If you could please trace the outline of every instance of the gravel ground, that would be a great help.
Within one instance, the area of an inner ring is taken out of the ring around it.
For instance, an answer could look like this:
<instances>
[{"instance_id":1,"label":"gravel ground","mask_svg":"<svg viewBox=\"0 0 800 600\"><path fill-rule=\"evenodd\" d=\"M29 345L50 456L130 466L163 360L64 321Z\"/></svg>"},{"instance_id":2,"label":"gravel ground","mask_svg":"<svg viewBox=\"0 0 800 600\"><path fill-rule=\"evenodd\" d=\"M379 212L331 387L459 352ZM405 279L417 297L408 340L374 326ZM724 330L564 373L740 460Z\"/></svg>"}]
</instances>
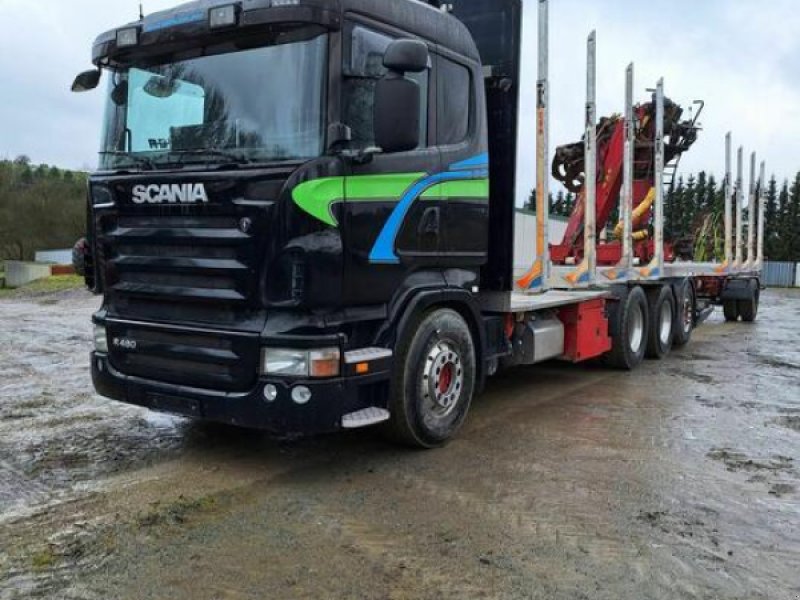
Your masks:
<instances>
[{"instance_id":1,"label":"gravel ground","mask_svg":"<svg viewBox=\"0 0 800 600\"><path fill-rule=\"evenodd\" d=\"M413 452L388 446L374 432L364 431L285 444L256 433L191 422L113 403L93 394L88 372L89 318L99 301L77 290L28 298L0 298L0 598L115 599L339 599L529 598L556 599L685 598L800 599L800 293L774 290L764 295L758 324L725 324L718 314L698 332L689 348L631 374L555 363L507 372L491 382L458 439L441 451Z\"/></svg>"}]
</instances>

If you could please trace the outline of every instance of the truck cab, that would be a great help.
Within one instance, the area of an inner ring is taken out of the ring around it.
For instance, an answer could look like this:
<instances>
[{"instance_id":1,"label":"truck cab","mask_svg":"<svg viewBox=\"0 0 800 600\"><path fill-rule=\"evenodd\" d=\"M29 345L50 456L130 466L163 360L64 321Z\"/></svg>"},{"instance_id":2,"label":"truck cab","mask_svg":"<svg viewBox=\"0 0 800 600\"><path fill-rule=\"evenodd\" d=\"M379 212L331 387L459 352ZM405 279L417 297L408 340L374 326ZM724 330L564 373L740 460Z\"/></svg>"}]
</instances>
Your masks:
<instances>
[{"instance_id":1,"label":"truck cab","mask_svg":"<svg viewBox=\"0 0 800 600\"><path fill-rule=\"evenodd\" d=\"M442 443L459 426L494 357L505 348L502 318L482 315L477 298L479 291L510 289L512 276L507 243L512 230L516 123L516 59L505 59L519 42L519 3L460 2L460 19L444 8L416 0L244 0L232 3L202 0L148 16L99 36L93 47L94 70L77 77L75 91L91 90L105 76L106 104L99 169L90 178L86 281L105 301L94 319L96 348L91 361L95 389L109 398L162 411L267 430L278 435L311 434L390 420L404 366L420 326L435 306L455 328L453 334L413 349L435 367L419 373L420 397L437 410L431 423L394 423L404 439L425 447ZM485 67L473 33L500 57L494 66ZM491 124L497 159L489 165ZM487 331L499 333L487 344Z\"/></svg>"}]
</instances>

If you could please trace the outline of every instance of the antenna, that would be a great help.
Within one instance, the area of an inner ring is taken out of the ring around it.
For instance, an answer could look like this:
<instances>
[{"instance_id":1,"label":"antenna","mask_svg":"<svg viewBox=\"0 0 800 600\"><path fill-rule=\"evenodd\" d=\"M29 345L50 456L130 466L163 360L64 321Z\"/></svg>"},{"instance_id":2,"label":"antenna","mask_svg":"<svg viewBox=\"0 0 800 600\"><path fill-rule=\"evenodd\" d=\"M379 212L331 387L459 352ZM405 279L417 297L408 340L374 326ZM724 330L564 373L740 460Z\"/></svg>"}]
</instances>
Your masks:
<instances>
[{"instance_id":1,"label":"antenna","mask_svg":"<svg viewBox=\"0 0 800 600\"><path fill-rule=\"evenodd\" d=\"M139 20L142 21L144 20L144 13L143 4L141 1L139 4Z\"/></svg>"}]
</instances>

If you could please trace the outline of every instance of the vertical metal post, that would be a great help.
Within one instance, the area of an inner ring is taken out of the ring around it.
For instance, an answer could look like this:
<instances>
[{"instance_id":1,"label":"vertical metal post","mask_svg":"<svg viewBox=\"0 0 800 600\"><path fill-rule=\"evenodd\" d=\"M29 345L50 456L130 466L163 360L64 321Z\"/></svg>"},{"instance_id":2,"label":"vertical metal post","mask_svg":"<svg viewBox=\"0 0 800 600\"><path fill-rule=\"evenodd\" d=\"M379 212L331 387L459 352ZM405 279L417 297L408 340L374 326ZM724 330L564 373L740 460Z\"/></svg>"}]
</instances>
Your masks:
<instances>
[{"instance_id":1,"label":"vertical metal post","mask_svg":"<svg viewBox=\"0 0 800 600\"><path fill-rule=\"evenodd\" d=\"M596 122L597 118L596 95L596 31L592 31L588 39L587 50L587 94L586 117L585 154L585 179L584 260L587 271L589 284L596 280L596 244L597 240L596 213L597 157L597 133Z\"/></svg>"},{"instance_id":2,"label":"vertical metal post","mask_svg":"<svg viewBox=\"0 0 800 600\"><path fill-rule=\"evenodd\" d=\"M756 264L760 268L764 261L764 248L765 242L764 238L765 232L765 228L766 196L765 192L767 183L766 180L766 169L765 162L762 161L760 167L759 189L758 196L758 208L757 212L758 216L758 224L757 228L758 236Z\"/></svg>"},{"instance_id":3,"label":"vertical metal post","mask_svg":"<svg viewBox=\"0 0 800 600\"><path fill-rule=\"evenodd\" d=\"M735 199L736 201L736 208L735 213L736 217L735 236L735 264L740 267L743 262L743 225L742 221L743 213L744 181L744 149L740 145L737 155L737 178Z\"/></svg>"},{"instance_id":4,"label":"vertical metal post","mask_svg":"<svg viewBox=\"0 0 800 600\"><path fill-rule=\"evenodd\" d=\"M656 192L654 212L655 248L655 265L659 270L659 275L663 272L664 262L664 191L663 187L665 159L664 136L664 82L663 78L658 81L656 92L656 129L655 152L655 188Z\"/></svg>"},{"instance_id":5,"label":"vertical metal post","mask_svg":"<svg viewBox=\"0 0 800 600\"><path fill-rule=\"evenodd\" d=\"M539 0L539 37L537 96L537 257L542 261L543 287L549 279L551 266L549 244L550 179L549 164L549 21L548 0Z\"/></svg>"},{"instance_id":6,"label":"vertical metal post","mask_svg":"<svg viewBox=\"0 0 800 600\"><path fill-rule=\"evenodd\" d=\"M733 219L732 210L733 206L732 197L733 193L732 168L732 135L730 132L726 135L725 148L725 162L726 166L724 186L724 219L725 241L725 264L730 265L733 260Z\"/></svg>"},{"instance_id":7,"label":"vertical metal post","mask_svg":"<svg viewBox=\"0 0 800 600\"><path fill-rule=\"evenodd\" d=\"M755 262L755 248L756 210L756 197L757 193L756 170L757 157L755 152L752 152L750 163L750 177L748 207L747 232L747 264L749 265Z\"/></svg>"},{"instance_id":8,"label":"vertical metal post","mask_svg":"<svg viewBox=\"0 0 800 600\"><path fill-rule=\"evenodd\" d=\"M625 123L624 168L624 176L622 194L622 201L620 211L622 215L623 226L622 243L623 247L622 258L622 267L629 269L633 267L632 228L633 196L634 166L635 136L634 109L634 66L632 62L626 69Z\"/></svg>"},{"instance_id":9,"label":"vertical metal post","mask_svg":"<svg viewBox=\"0 0 800 600\"><path fill-rule=\"evenodd\" d=\"M536 258L527 273L516 282L519 287L527 291L545 291L548 285L551 268L549 241L550 184L549 161L549 7L548 0L539 0L538 29L537 117L536 146Z\"/></svg>"}]
</instances>

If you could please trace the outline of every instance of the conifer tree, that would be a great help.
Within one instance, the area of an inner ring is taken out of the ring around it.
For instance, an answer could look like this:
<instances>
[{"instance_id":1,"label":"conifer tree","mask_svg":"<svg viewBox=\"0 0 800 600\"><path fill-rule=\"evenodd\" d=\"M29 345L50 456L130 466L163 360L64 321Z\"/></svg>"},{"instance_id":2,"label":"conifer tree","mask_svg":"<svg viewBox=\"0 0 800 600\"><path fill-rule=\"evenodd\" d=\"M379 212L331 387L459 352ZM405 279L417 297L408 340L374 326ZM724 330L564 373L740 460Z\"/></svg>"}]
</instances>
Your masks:
<instances>
[{"instance_id":1,"label":"conifer tree","mask_svg":"<svg viewBox=\"0 0 800 600\"><path fill-rule=\"evenodd\" d=\"M765 236L764 249L765 255L769 260L778 255L778 243L779 243L777 218L778 214L778 187L776 177L773 175L770 179L766 193L765 220Z\"/></svg>"}]
</instances>

